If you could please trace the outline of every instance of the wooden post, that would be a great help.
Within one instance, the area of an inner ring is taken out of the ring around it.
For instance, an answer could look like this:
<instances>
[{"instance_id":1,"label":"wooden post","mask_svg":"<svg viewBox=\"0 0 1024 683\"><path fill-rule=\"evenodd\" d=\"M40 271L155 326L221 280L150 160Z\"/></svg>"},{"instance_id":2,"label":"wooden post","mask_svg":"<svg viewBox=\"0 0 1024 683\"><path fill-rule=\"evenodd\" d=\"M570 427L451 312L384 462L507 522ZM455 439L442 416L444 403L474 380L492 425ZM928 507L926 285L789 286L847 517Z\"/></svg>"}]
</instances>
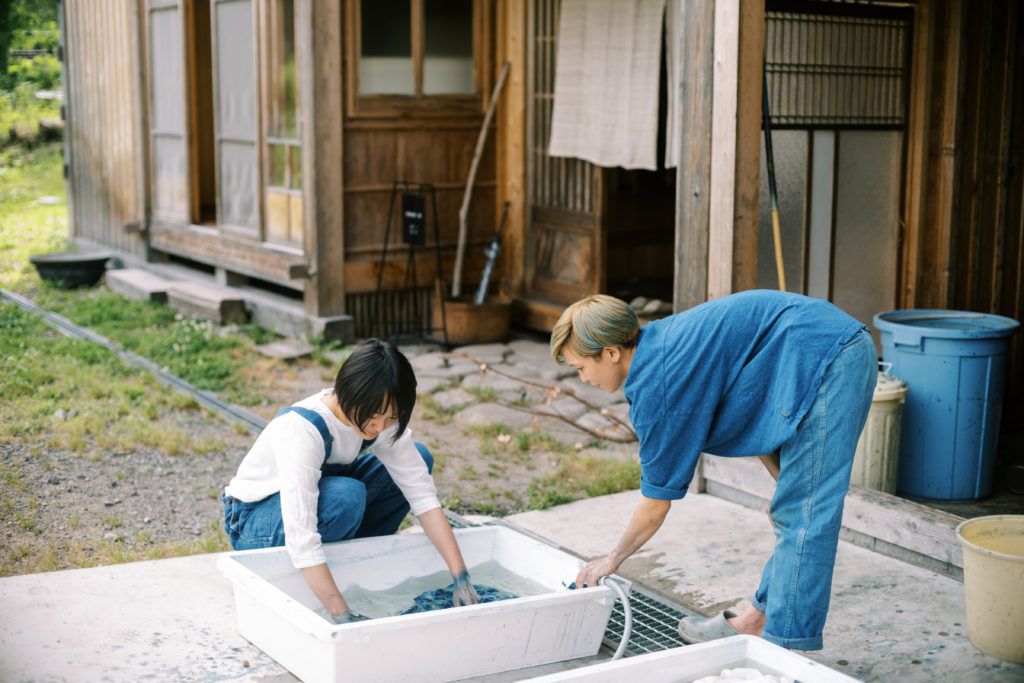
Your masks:
<instances>
[{"instance_id":1,"label":"wooden post","mask_svg":"<svg viewBox=\"0 0 1024 683\"><path fill-rule=\"evenodd\" d=\"M340 4L331 0L307 0L296 4L296 23L299 28L298 52L300 105L305 124L302 129L304 244L305 252L313 266L304 291L305 309L308 315L326 317L345 313L345 293L344 192L342 164L343 146L342 126L338 118L343 114Z\"/></svg>"},{"instance_id":2,"label":"wooden post","mask_svg":"<svg viewBox=\"0 0 1024 683\"><path fill-rule=\"evenodd\" d=\"M712 95L713 75L714 3L707 0L682 0L679 21L679 36L682 62L677 81L669 86L680 90L681 112L687 112L680 127L679 143L681 147L677 174L675 266L673 302L675 312L706 302L708 282L708 241L710 216L711 154Z\"/></svg>"},{"instance_id":3,"label":"wooden post","mask_svg":"<svg viewBox=\"0 0 1024 683\"><path fill-rule=\"evenodd\" d=\"M498 29L500 33L498 40L499 61L511 63L504 96L498 110L498 193L495 209L497 213L506 200L510 203L502 254L502 271L508 279L512 296L521 296L524 291L526 208L526 175L525 171L527 138L525 103L527 40L527 13L525 0L509 0L499 4Z\"/></svg>"}]
</instances>

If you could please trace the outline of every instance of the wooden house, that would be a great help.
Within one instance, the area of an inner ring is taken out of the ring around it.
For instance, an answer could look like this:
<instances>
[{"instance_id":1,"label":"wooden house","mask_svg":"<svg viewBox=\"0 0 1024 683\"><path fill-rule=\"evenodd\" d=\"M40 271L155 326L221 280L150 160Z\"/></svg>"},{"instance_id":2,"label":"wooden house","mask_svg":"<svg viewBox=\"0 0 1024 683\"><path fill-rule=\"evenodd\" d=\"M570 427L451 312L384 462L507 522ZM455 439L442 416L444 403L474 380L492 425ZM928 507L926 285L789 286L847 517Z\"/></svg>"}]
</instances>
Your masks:
<instances>
[{"instance_id":1,"label":"wooden house","mask_svg":"<svg viewBox=\"0 0 1024 683\"><path fill-rule=\"evenodd\" d=\"M450 284L459 231L459 213L480 132L502 64L510 67L478 165L469 212L464 281L474 288L505 201L510 208L496 285L513 298L517 323L546 331L565 305L593 291L668 301L677 311L735 290L779 286L762 129L762 82L767 86L779 207L781 256L787 289L830 299L869 324L874 313L900 308L968 309L1024 319L1024 53L1014 36L1024 35L1021 6L1015 2L951 0L884 2L841 0L666 0L662 50L680 58L657 61L660 101L657 128L679 165L644 171L550 155L562 0L62 0L71 234L153 268L181 267L273 302L286 312L264 323L283 331L326 331L334 321L351 321L356 335L372 333L379 310L414 298L425 309L438 274ZM429 185L437 210L436 228L428 213L426 246L407 246L394 214L395 182ZM1006 399L1019 417L1024 370L1024 335L1015 336Z\"/></svg>"}]
</instances>

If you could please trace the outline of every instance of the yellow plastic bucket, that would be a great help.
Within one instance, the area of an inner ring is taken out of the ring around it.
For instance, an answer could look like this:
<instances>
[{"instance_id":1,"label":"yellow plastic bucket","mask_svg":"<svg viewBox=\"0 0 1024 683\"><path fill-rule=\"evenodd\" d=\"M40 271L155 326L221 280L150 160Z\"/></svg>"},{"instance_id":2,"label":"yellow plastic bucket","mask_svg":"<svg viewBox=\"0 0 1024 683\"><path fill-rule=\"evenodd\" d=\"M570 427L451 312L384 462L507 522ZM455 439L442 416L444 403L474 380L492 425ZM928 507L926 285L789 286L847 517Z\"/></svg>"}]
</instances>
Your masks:
<instances>
[{"instance_id":1,"label":"yellow plastic bucket","mask_svg":"<svg viewBox=\"0 0 1024 683\"><path fill-rule=\"evenodd\" d=\"M962 546L968 635L973 645L983 652L1007 661L1024 663L1024 515L996 515L975 518L964 521L956 528L957 536Z\"/></svg>"}]
</instances>

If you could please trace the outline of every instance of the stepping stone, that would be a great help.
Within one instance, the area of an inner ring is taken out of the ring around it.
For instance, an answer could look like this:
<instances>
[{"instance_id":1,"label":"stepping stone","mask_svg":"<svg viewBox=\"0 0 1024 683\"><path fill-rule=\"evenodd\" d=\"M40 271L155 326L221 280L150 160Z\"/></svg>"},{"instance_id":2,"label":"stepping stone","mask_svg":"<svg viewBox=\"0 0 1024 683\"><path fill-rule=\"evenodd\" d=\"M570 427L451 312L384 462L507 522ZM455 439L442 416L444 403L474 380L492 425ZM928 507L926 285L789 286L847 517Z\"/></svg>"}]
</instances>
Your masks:
<instances>
[{"instance_id":1,"label":"stepping stone","mask_svg":"<svg viewBox=\"0 0 1024 683\"><path fill-rule=\"evenodd\" d=\"M493 343L489 344L480 344L470 345L454 348L454 352L471 356L480 363L497 364L502 362L506 356L510 354L511 350L507 345L499 343Z\"/></svg>"},{"instance_id":2,"label":"stepping stone","mask_svg":"<svg viewBox=\"0 0 1024 683\"><path fill-rule=\"evenodd\" d=\"M471 406L455 415L454 422L461 427L484 426L502 424L514 431L520 429L527 428L534 419L530 413L493 403L484 403Z\"/></svg>"},{"instance_id":3,"label":"stepping stone","mask_svg":"<svg viewBox=\"0 0 1024 683\"><path fill-rule=\"evenodd\" d=\"M288 360L312 355L315 349L312 345L294 338L286 338L253 347L260 353L269 357L284 359Z\"/></svg>"},{"instance_id":4,"label":"stepping stone","mask_svg":"<svg viewBox=\"0 0 1024 683\"><path fill-rule=\"evenodd\" d=\"M105 283L108 289L126 298L136 300L146 300L161 303L167 302L167 289L175 283L148 271L136 268L107 270Z\"/></svg>"},{"instance_id":5,"label":"stepping stone","mask_svg":"<svg viewBox=\"0 0 1024 683\"><path fill-rule=\"evenodd\" d=\"M550 404L542 404L534 407L535 411L542 414L552 415L559 414L569 419L576 420L588 412L588 408L578 401L570 397L567 396L554 399Z\"/></svg>"},{"instance_id":6,"label":"stepping stone","mask_svg":"<svg viewBox=\"0 0 1024 683\"><path fill-rule=\"evenodd\" d=\"M168 304L184 315L195 317L210 321L220 326L245 322L248 312L244 301L224 290L196 283L186 283L176 282L167 291Z\"/></svg>"},{"instance_id":7,"label":"stepping stone","mask_svg":"<svg viewBox=\"0 0 1024 683\"><path fill-rule=\"evenodd\" d=\"M462 388L434 393L432 398L439 406L442 410L449 411L457 410L475 402L475 397Z\"/></svg>"}]
</instances>

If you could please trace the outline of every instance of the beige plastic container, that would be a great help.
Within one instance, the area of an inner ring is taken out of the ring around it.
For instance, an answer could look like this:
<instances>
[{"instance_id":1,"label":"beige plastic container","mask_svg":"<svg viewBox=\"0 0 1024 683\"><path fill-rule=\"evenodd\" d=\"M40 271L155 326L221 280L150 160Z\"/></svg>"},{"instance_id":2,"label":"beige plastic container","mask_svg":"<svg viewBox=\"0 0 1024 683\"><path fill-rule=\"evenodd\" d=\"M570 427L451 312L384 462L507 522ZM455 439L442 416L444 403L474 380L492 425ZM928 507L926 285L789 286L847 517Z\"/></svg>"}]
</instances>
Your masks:
<instances>
[{"instance_id":1,"label":"beige plastic container","mask_svg":"<svg viewBox=\"0 0 1024 683\"><path fill-rule=\"evenodd\" d=\"M965 520L955 530L963 549L963 563L968 634L973 645L983 652L1007 661L1024 663L1024 515L994 515Z\"/></svg>"},{"instance_id":2,"label":"beige plastic container","mask_svg":"<svg viewBox=\"0 0 1024 683\"><path fill-rule=\"evenodd\" d=\"M896 493L897 469L900 440L900 429L903 405L910 388L908 383L880 369L868 416L857 445L851 477L851 484L873 489L892 494Z\"/></svg>"}]
</instances>

